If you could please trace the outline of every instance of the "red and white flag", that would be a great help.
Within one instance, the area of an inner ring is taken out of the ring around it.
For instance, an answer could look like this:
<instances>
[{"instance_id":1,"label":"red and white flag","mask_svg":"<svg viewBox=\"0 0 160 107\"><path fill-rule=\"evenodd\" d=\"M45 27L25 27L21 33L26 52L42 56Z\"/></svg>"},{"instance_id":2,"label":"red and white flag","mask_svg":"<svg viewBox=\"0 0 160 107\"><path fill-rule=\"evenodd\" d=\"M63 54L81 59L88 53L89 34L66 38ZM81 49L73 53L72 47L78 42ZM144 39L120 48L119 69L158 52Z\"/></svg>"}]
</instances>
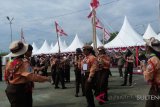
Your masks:
<instances>
[{"instance_id":1,"label":"red and white flag","mask_svg":"<svg viewBox=\"0 0 160 107\"><path fill-rule=\"evenodd\" d=\"M93 16L93 12L91 11L87 17L90 18Z\"/></svg>"},{"instance_id":2,"label":"red and white flag","mask_svg":"<svg viewBox=\"0 0 160 107\"><path fill-rule=\"evenodd\" d=\"M57 32L60 36L64 35L67 36L67 35L64 31L58 24L55 20L56 33Z\"/></svg>"},{"instance_id":3,"label":"red and white flag","mask_svg":"<svg viewBox=\"0 0 160 107\"><path fill-rule=\"evenodd\" d=\"M104 26L98 18L96 16L96 28L98 28L104 31L104 38L107 42L110 38L110 34L108 30L104 28Z\"/></svg>"},{"instance_id":4,"label":"red and white flag","mask_svg":"<svg viewBox=\"0 0 160 107\"><path fill-rule=\"evenodd\" d=\"M107 42L109 40L111 35L110 34L107 29L104 29L104 38Z\"/></svg>"},{"instance_id":5,"label":"red and white flag","mask_svg":"<svg viewBox=\"0 0 160 107\"><path fill-rule=\"evenodd\" d=\"M91 0L90 7L91 7L91 11L87 17L90 18L93 16L93 11L92 10L97 8L99 5L99 1L97 0Z\"/></svg>"},{"instance_id":6,"label":"red and white flag","mask_svg":"<svg viewBox=\"0 0 160 107\"><path fill-rule=\"evenodd\" d=\"M21 42L26 43L24 36L23 29L21 27Z\"/></svg>"},{"instance_id":7,"label":"red and white flag","mask_svg":"<svg viewBox=\"0 0 160 107\"><path fill-rule=\"evenodd\" d=\"M91 0L91 3L90 4L92 8L96 9L99 5L99 0Z\"/></svg>"},{"instance_id":8,"label":"red and white flag","mask_svg":"<svg viewBox=\"0 0 160 107\"><path fill-rule=\"evenodd\" d=\"M96 23L95 21L96 25L96 28L103 29L104 28L103 25L97 17L96 18Z\"/></svg>"}]
</instances>

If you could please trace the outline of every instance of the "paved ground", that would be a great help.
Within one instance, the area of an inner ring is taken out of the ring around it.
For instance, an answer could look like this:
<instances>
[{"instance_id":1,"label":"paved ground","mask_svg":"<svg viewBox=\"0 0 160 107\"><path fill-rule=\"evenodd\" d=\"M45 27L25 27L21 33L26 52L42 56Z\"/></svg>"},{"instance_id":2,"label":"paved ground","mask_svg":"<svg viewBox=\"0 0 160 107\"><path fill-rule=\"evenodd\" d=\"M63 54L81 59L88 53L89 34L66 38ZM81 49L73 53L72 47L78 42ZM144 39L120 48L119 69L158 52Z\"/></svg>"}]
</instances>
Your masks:
<instances>
[{"instance_id":1,"label":"paved ground","mask_svg":"<svg viewBox=\"0 0 160 107\"><path fill-rule=\"evenodd\" d=\"M101 105L99 105L97 100L95 98L96 106L97 107L144 107L145 103L145 100L141 99L139 101L139 98L144 96L147 95L149 88L149 86L145 83L142 75L134 75L133 79L134 81L134 86L132 87L127 86L123 87L119 85L122 84L123 80L122 78L118 77L118 74L117 69L111 69L113 75L109 80L109 101L105 103L107 104ZM33 93L34 107L86 107L86 101L85 97L82 97L80 92L80 97L74 97L75 93L74 77L74 73L75 72L71 71L71 82L66 84L67 88L68 89L54 89L54 86L49 83L37 83L35 84L35 88ZM4 92L6 85L4 82L0 82L0 107L10 107L9 103Z\"/></svg>"}]
</instances>

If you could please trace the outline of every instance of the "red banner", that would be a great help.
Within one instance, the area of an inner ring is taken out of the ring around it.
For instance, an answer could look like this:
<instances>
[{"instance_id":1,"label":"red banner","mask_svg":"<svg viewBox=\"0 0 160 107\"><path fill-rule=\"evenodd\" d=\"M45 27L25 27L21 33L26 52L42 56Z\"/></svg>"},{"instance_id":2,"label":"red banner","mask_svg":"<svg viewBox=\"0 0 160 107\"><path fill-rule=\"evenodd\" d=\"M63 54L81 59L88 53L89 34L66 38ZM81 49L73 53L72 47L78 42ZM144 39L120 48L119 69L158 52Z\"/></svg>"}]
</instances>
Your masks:
<instances>
[{"instance_id":1,"label":"red banner","mask_svg":"<svg viewBox=\"0 0 160 107\"><path fill-rule=\"evenodd\" d=\"M99 1L97 0L91 0L91 4L90 2L91 7L95 9L96 8L99 6Z\"/></svg>"},{"instance_id":2,"label":"red banner","mask_svg":"<svg viewBox=\"0 0 160 107\"><path fill-rule=\"evenodd\" d=\"M58 24L55 20L56 33L57 32L60 36L64 35L67 36L67 35L64 31Z\"/></svg>"}]
</instances>

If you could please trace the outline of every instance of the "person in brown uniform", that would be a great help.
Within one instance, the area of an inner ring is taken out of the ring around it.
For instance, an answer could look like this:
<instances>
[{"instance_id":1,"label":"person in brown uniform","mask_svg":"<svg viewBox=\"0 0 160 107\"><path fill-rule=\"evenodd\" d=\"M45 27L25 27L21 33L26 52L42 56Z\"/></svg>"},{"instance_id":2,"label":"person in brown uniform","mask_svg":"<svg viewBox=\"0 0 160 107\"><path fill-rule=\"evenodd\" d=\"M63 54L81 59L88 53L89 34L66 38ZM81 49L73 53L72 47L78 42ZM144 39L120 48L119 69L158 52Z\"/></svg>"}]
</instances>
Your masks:
<instances>
[{"instance_id":1,"label":"person in brown uniform","mask_svg":"<svg viewBox=\"0 0 160 107\"><path fill-rule=\"evenodd\" d=\"M64 66L63 70L64 68L64 76L65 82L70 82L70 55L67 56L66 54L63 58L64 62L63 68Z\"/></svg>"},{"instance_id":2,"label":"person in brown uniform","mask_svg":"<svg viewBox=\"0 0 160 107\"><path fill-rule=\"evenodd\" d=\"M63 69L64 61L61 55L57 55L56 66L56 75L55 79L56 77L55 82L55 89L58 89L59 88L58 84L59 86L59 82L61 82L62 88L62 89L66 89L68 87L65 87L64 76L64 70Z\"/></svg>"},{"instance_id":3,"label":"person in brown uniform","mask_svg":"<svg viewBox=\"0 0 160 107\"><path fill-rule=\"evenodd\" d=\"M92 90L94 85L95 84L93 80L96 69L97 64L96 66L97 61L95 56L92 54L93 50L92 46L88 45L85 45L83 48L83 53L85 56L81 63L81 71L83 75L84 75L86 80L85 83L85 95L87 100L88 106L86 107L95 107L94 98Z\"/></svg>"},{"instance_id":4,"label":"person in brown uniform","mask_svg":"<svg viewBox=\"0 0 160 107\"><path fill-rule=\"evenodd\" d=\"M97 57L98 63L97 63L98 65L96 73L96 94L97 96L103 93L104 93L104 95L102 99L105 101L109 100L108 99L108 95L107 92L108 84L109 72L110 64L110 60L109 56L106 55L105 48L103 46L99 46L101 47L98 47L98 55ZM103 104L104 102L99 101L99 104Z\"/></svg>"},{"instance_id":5,"label":"person in brown uniform","mask_svg":"<svg viewBox=\"0 0 160 107\"><path fill-rule=\"evenodd\" d=\"M57 59L55 55L53 55L50 59L51 71L52 81L53 81L52 85L56 84L55 83L56 77L56 63Z\"/></svg>"},{"instance_id":6,"label":"person in brown uniform","mask_svg":"<svg viewBox=\"0 0 160 107\"><path fill-rule=\"evenodd\" d=\"M81 69L81 62L83 58L82 52L83 51L79 48L76 49L76 54L74 60L74 68L75 76L75 80L76 84L75 82L76 88L76 92L75 97L78 97L79 90L80 88L80 84L82 88L82 95L84 96L85 95L84 86L83 84L82 86L82 82Z\"/></svg>"},{"instance_id":7,"label":"person in brown uniform","mask_svg":"<svg viewBox=\"0 0 160 107\"><path fill-rule=\"evenodd\" d=\"M151 85L149 92L149 96L148 94L147 99L145 107L160 107L160 98L159 100L160 94L160 41L156 39L153 37L149 39L145 39L146 45L146 52L149 56L149 58L146 64L143 61L141 64L142 67L144 72L143 72L145 80Z\"/></svg>"},{"instance_id":8,"label":"person in brown uniform","mask_svg":"<svg viewBox=\"0 0 160 107\"><path fill-rule=\"evenodd\" d=\"M13 60L8 62L5 68L5 80L7 84L7 87L5 91L9 101L11 105L11 107L32 107L32 98L27 95L30 94L30 88L27 86L29 86L31 82L42 82L49 81L50 83L50 79L47 77L38 75L31 72L32 70L31 66L29 62L29 61L24 60L24 54L27 52L29 44L25 44L19 41L15 41L13 42L12 42L9 48L11 52L11 56L13 57Z\"/></svg>"},{"instance_id":9,"label":"person in brown uniform","mask_svg":"<svg viewBox=\"0 0 160 107\"><path fill-rule=\"evenodd\" d=\"M120 52L116 54L115 57L118 61L117 62L119 73L119 75L122 79L123 77L123 73L122 69L124 65L125 61L124 57L123 59L123 54Z\"/></svg>"},{"instance_id":10,"label":"person in brown uniform","mask_svg":"<svg viewBox=\"0 0 160 107\"><path fill-rule=\"evenodd\" d=\"M127 85L128 73L129 75L129 86L132 86L132 80L133 74L134 60L134 56L132 52L128 49L126 54L125 57L125 69L124 82L121 86L126 86Z\"/></svg>"}]
</instances>

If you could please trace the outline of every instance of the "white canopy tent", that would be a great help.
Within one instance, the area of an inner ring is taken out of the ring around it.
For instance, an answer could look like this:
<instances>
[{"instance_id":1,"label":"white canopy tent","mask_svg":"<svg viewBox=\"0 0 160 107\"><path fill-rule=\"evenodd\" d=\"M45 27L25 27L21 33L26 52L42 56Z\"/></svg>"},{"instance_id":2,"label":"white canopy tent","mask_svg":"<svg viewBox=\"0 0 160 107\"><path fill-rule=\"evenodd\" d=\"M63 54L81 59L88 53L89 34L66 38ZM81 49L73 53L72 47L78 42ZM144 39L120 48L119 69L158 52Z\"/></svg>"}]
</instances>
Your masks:
<instances>
[{"instance_id":1,"label":"white canopy tent","mask_svg":"<svg viewBox=\"0 0 160 107\"><path fill-rule=\"evenodd\" d=\"M158 39L158 36L152 28L150 24L148 24L148 26L143 36L144 39L150 39L152 37L156 37L154 38Z\"/></svg>"},{"instance_id":2,"label":"white canopy tent","mask_svg":"<svg viewBox=\"0 0 160 107\"><path fill-rule=\"evenodd\" d=\"M105 45L104 47L107 48L116 48L131 47L138 46L142 46L146 43L143 41L142 35L141 37L132 27L128 21L126 16L125 16L123 25L119 33L118 34L113 40L106 44Z\"/></svg>"},{"instance_id":3,"label":"white canopy tent","mask_svg":"<svg viewBox=\"0 0 160 107\"><path fill-rule=\"evenodd\" d=\"M50 53L58 53L59 50L58 43L57 41L55 45L48 53L52 54ZM59 36L59 40L60 50L61 53L65 48L66 50L66 46L64 46L64 44Z\"/></svg>"},{"instance_id":4,"label":"white canopy tent","mask_svg":"<svg viewBox=\"0 0 160 107\"><path fill-rule=\"evenodd\" d=\"M103 46L102 42L100 41L97 35L96 34L97 45L97 49L99 46ZM93 43L91 45L93 48Z\"/></svg>"},{"instance_id":5,"label":"white canopy tent","mask_svg":"<svg viewBox=\"0 0 160 107\"><path fill-rule=\"evenodd\" d=\"M33 51L32 52L34 53L38 51L38 49L35 43L34 42L32 43Z\"/></svg>"},{"instance_id":6,"label":"white canopy tent","mask_svg":"<svg viewBox=\"0 0 160 107\"><path fill-rule=\"evenodd\" d=\"M74 39L70 45L69 44L68 48L67 48L62 52L75 52L77 48L82 48L84 45L84 43L79 39L77 33Z\"/></svg>"},{"instance_id":7,"label":"white canopy tent","mask_svg":"<svg viewBox=\"0 0 160 107\"><path fill-rule=\"evenodd\" d=\"M11 58L11 53L7 54L9 55L2 56L2 65L6 65L7 60L10 60Z\"/></svg>"},{"instance_id":8,"label":"white canopy tent","mask_svg":"<svg viewBox=\"0 0 160 107\"><path fill-rule=\"evenodd\" d=\"M66 49L68 47L64 39L63 45Z\"/></svg>"},{"instance_id":9,"label":"white canopy tent","mask_svg":"<svg viewBox=\"0 0 160 107\"><path fill-rule=\"evenodd\" d=\"M44 54L48 54L48 53L51 49L46 40L45 40L43 44L39 50L36 52L32 54L34 55Z\"/></svg>"},{"instance_id":10,"label":"white canopy tent","mask_svg":"<svg viewBox=\"0 0 160 107\"><path fill-rule=\"evenodd\" d=\"M50 46L51 48L51 50L54 46L52 42Z\"/></svg>"},{"instance_id":11,"label":"white canopy tent","mask_svg":"<svg viewBox=\"0 0 160 107\"><path fill-rule=\"evenodd\" d=\"M160 42L160 32L157 37Z\"/></svg>"}]
</instances>

